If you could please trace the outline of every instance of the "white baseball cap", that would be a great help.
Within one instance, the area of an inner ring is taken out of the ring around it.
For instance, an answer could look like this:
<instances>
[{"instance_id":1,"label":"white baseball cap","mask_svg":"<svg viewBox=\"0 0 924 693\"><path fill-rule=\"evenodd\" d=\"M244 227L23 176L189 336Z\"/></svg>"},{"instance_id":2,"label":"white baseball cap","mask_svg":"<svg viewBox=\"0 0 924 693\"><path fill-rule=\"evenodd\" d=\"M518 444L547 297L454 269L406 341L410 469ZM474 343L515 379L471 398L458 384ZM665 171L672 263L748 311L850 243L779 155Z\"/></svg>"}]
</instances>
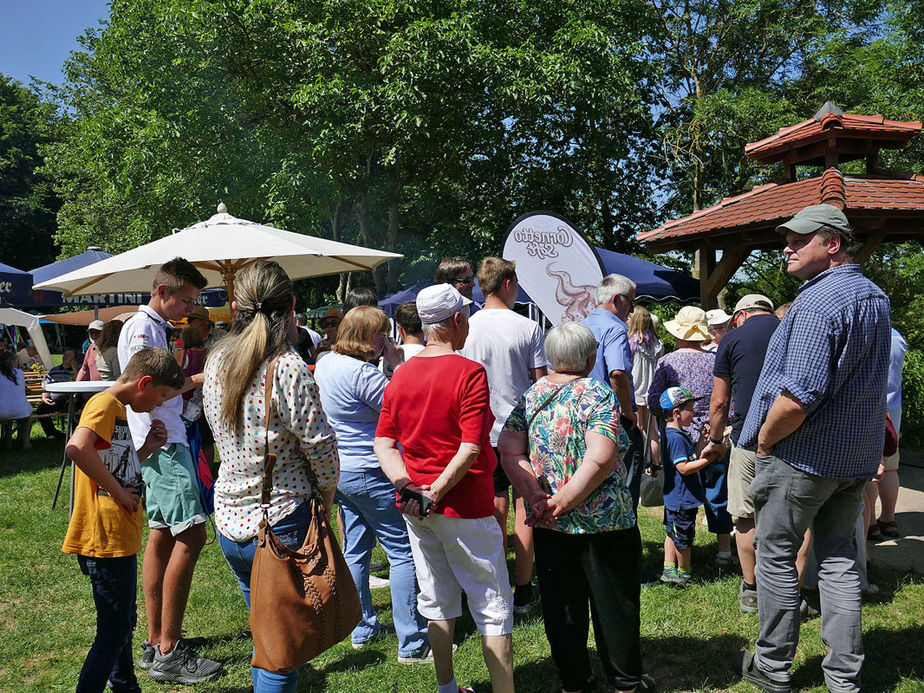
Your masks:
<instances>
[{"instance_id":1,"label":"white baseball cap","mask_svg":"<svg viewBox=\"0 0 924 693\"><path fill-rule=\"evenodd\" d=\"M88 326L88 330L97 330L102 331L104 327L104 322L98 319L91 322Z\"/></svg>"},{"instance_id":2,"label":"white baseball cap","mask_svg":"<svg viewBox=\"0 0 924 693\"><path fill-rule=\"evenodd\" d=\"M430 286L425 288L418 293L416 300L417 309L422 324L432 324L440 322L452 316L464 306L473 303L470 299L463 297L452 285L443 283Z\"/></svg>"},{"instance_id":3,"label":"white baseball cap","mask_svg":"<svg viewBox=\"0 0 924 693\"><path fill-rule=\"evenodd\" d=\"M723 309L717 308L706 311L706 318L707 324L711 326L722 325L731 320L732 316L727 314Z\"/></svg>"}]
</instances>

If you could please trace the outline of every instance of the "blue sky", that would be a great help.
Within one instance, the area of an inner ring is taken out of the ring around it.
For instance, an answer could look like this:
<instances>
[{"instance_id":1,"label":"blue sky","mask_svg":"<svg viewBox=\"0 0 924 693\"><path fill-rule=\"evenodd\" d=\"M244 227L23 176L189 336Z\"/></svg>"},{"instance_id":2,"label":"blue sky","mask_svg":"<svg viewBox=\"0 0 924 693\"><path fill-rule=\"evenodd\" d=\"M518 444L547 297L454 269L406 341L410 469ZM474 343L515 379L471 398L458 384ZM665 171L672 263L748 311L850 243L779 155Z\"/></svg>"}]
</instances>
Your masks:
<instances>
[{"instance_id":1,"label":"blue sky","mask_svg":"<svg viewBox=\"0 0 924 693\"><path fill-rule=\"evenodd\" d=\"M0 73L15 78L28 86L31 76L57 84L64 79L60 69L70 52L80 48L76 39L89 27L99 25L99 20L109 16L109 3L104 0L0 0Z\"/></svg>"}]
</instances>

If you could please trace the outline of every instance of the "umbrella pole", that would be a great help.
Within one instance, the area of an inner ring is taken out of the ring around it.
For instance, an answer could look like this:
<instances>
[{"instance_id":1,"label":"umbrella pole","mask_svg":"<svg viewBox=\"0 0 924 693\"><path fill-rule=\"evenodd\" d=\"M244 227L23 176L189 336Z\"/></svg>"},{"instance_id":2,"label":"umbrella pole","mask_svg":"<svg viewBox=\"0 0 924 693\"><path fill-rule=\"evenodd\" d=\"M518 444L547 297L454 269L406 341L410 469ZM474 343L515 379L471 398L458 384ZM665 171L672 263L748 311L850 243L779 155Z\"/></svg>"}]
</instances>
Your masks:
<instances>
[{"instance_id":1,"label":"umbrella pole","mask_svg":"<svg viewBox=\"0 0 924 693\"><path fill-rule=\"evenodd\" d=\"M222 277L225 283L228 296L228 300L229 310L234 299L234 280L236 272L235 269L229 268L223 268L222 273Z\"/></svg>"}]
</instances>

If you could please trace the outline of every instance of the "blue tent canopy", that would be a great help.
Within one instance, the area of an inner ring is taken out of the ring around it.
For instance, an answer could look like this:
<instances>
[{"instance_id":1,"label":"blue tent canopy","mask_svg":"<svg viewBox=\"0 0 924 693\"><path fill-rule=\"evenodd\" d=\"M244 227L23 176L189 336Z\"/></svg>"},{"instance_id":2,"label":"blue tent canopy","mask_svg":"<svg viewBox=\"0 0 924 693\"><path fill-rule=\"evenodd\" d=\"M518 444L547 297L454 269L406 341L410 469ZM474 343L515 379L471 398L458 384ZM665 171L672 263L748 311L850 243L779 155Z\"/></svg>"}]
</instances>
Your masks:
<instances>
[{"instance_id":1,"label":"blue tent canopy","mask_svg":"<svg viewBox=\"0 0 924 693\"><path fill-rule=\"evenodd\" d=\"M662 301L674 299L684 302L698 302L700 298L700 288L698 280L682 272L662 266L644 259L611 251L599 247L595 249L603 265L605 273L610 274L614 273L624 275L636 283L636 297L657 301Z\"/></svg>"},{"instance_id":2,"label":"blue tent canopy","mask_svg":"<svg viewBox=\"0 0 924 693\"><path fill-rule=\"evenodd\" d=\"M424 279L402 290L386 296L380 300L378 305L387 315L392 316L396 308L402 303L415 300L417 295L422 289L435 283L434 280ZM483 305L485 301L485 297L476 279L475 286L473 292L473 299L478 305ZM526 292L519 286L516 302L525 304L532 303L532 300Z\"/></svg>"},{"instance_id":3,"label":"blue tent canopy","mask_svg":"<svg viewBox=\"0 0 924 693\"><path fill-rule=\"evenodd\" d=\"M12 306L19 306L30 300L32 296L32 290L33 278L31 274L7 265L0 263L0 301Z\"/></svg>"}]
</instances>

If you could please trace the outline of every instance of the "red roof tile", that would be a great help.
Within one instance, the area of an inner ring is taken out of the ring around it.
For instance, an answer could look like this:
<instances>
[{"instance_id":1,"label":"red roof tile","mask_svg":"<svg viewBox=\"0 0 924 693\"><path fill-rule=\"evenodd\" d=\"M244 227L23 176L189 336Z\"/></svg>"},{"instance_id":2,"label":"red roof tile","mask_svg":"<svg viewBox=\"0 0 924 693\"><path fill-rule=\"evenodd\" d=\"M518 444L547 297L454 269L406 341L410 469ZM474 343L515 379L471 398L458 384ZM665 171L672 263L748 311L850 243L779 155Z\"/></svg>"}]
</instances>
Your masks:
<instances>
[{"instance_id":1,"label":"red roof tile","mask_svg":"<svg viewBox=\"0 0 924 693\"><path fill-rule=\"evenodd\" d=\"M886 120L880 115L868 115L827 113L820 119L811 118L794 125L779 129L777 133L760 141L750 143L745 146L745 154L760 161L772 158L781 152L790 150L835 136L838 138L861 139L902 146L921 131L923 124L919 121L902 121Z\"/></svg>"},{"instance_id":2,"label":"red roof tile","mask_svg":"<svg viewBox=\"0 0 924 693\"><path fill-rule=\"evenodd\" d=\"M838 206L845 205L849 217L851 211L901 210L918 212L924 217L924 181L913 179L887 179L844 176L836 169L827 169L823 176L790 183L761 185L744 194L724 199L716 205L685 217L668 222L660 227L638 234L638 240L643 243L705 235L718 231L728 231L747 226L771 226L786 220L806 206L823 202Z\"/></svg>"}]
</instances>

